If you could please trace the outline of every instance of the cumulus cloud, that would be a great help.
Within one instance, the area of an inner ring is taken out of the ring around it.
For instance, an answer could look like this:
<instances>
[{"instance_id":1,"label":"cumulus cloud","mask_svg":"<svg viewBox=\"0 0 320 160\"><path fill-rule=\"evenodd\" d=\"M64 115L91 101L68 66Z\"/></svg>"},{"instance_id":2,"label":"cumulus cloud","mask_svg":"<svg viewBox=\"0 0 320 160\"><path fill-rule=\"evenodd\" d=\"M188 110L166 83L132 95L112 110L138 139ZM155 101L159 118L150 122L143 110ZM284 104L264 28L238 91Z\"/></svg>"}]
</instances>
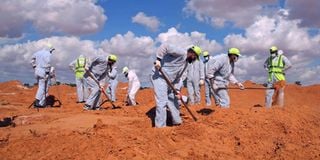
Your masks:
<instances>
[{"instance_id":1,"label":"cumulus cloud","mask_svg":"<svg viewBox=\"0 0 320 160\"><path fill-rule=\"evenodd\" d=\"M284 55L288 57L293 64L293 68L288 71L288 80L291 82L302 80L309 82L320 81L320 78L314 77L311 79L305 78L310 76L301 76L303 72L302 70L313 70L308 75L319 72L319 67L313 67L309 66L317 59L319 60L319 36L313 37L309 36L307 28L299 28L300 20L289 20L278 16L271 18L264 16L260 16L255 23L254 23L246 29L244 35L240 34L232 34L225 37L224 42L227 47L238 47L246 57L242 58L238 64L239 68L237 69L240 76L246 79L263 82L262 79L256 77L264 77L268 74L264 72L263 65L264 61L269 55L268 50L273 44L284 51Z\"/></svg>"},{"instance_id":2,"label":"cumulus cloud","mask_svg":"<svg viewBox=\"0 0 320 160\"><path fill-rule=\"evenodd\" d=\"M122 67L127 66L132 69L135 69L140 77L143 83L149 82L148 74L151 73L151 69L154 60L153 56L156 48L153 39L150 37L137 37L130 31L124 35L117 34L109 40L105 40L100 43L89 40L81 40L76 37L52 37L39 40L19 44L5 45L0 48L0 71L1 75L0 81L4 81L16 79L29 83L34 83L35 79L33 75L33 70L30 64L32 54L46 46L47 42L52 43L56 50L53 52L52 59L52 65L57 68L57 77L59 81L68 82L74 82L74 75L69 69L68 65L81 54L82 54L90 58L93 58L98 55L108 56L111 53L118 55L119 60L117 65L118 67L120 81L125 79L121 74Z\"/></svg>"},{"instance_id":3,"label":"cumulus cloud","mask_svg":"<svg viewBox=\"0 0 320 160\"><path fill-rule=\"evenodd\" d=\"M34 0L23 1L17 0L2 0L0 8L0 37L7 37L12 38L21 37L24 32L26 32L26 28L30 25L35 28L39 31L43 33L65 33L74 35L78 35L90 33L93 33L97 31L102 28L107 18L104 14L104 10L99 6L95 5L95 0L70 0L66 1L62 0L54 0L56 1L44 0L40 1Z\"/></svg>"},{"instance_id":4,"label":"cumulus cloud","mask_svg":"<svg viewBox=\"0 0 320 160\"><path fill-rule=\"evenodd\" d=\"M212 54L221 51L222 47L219 43L214 40L208 40L205 33L201 33L196 31L189 33L181 33L176 30L176 28L169 28L167 32L163 33L160 33L156 39L157 39L157 42L164 43L166 43L174 45L179 46L186 49L191 46L194 45L199 45L203 50L207 50L208 52Z\"/></svg>"},{"instance_id":5,"label":"cumulus cloud","mask_svg":"<svg viewBox=\"0 0 320 160\"><path fill-rule=\"evenodd\" d=\"M157 31L160 25L160 21L156 18L158 17L150 16L148 16L144 13L143 12L142 12L137 13L133 18L132 16L132 21L133 23L137 23L142 25L146 27L152 31Z\"/></svg>"},{"instance_id":6,"label":"cumulus cloud","mask_svg":"<svg viewBox=\"0 0 320 160\"><path fill-rule=\"evenodd\" d=\"M135 69L137 74L142 82L147 83L149 82L149 74L151 73L151 69L153 65L155 50L156 49L154 40L150 37L144 36L138 37L134 35L135 34L130 31L123 35L119 34L116 35L109 40L105 40L101 42L101 47L104 53L108 54L112 53L118 55L119 59L117 63L119 73L121 73L123 66L127 66L131 69ZM123 76L119 76L122 80L123 80Z\"/></svg>"},{"instance_id":7,"label":"cumulus cloud","mask_svg":"<svg viewBox=\"0 0 320 160\"><path fill-rule=\"evenodd\" d=\"M254 0L241 0L243 1L235 0L227 0L229 1L221 0L188 0L184 9L185 12L192 15L195 15L196 19L202 22L206 22L211 24L217 27L223 27L226 22L230 22L234 23L237 27L244 27L248 26L254 22L256 15L260 15L262 13L271 11L276 7L271 7L277 5L277 0L262 0L258 1Z\"/></svg>"},{"instance_id":8,"label":"cumulus cloud","mask_svg":"<svg viewBox=\"0 0 320 160\"><path fill-rule=\"evenodd\" d=\"M35 79L33 75L33 70L30 64L32 54L41 49L45 47L47 43L52 43L56 50L53 52L52 59L52 65L57 68L57 77L59 81L69 82L74 79L73 74L69 69L68 64L81 54L91 57L95 56L99 52L96 48L97 44L94 42L87 40L81 40L75 37L51 37L49 38L41 39L41 40L11 45L5 45L0 48L0 70L1 76L0 80L3 81L15 79L30 83L34 83Z\"/></svg>"},{"instance_id":9,"label":"cumulus cloud","mask_svg":"<svg viewBox=\"0 0 320 160\"><path fill-rule=\"evenodd\" d=\"M102 55L106 56L112 53L118 55L119 60L117 64L120 82L125 79L121 73L122 67L127 66L132 69L136 70L141 82L145 85L150 82L149 77L155 56L156 50L160 43L170 43L182 47L186 49L194 44L201 46L203 50L207 50L213 55L224 52L230 47L239 47L243 56L236 64L236 68L235 73L239 80L252 80L256 82L263 83L267 80L267 73L263 68L263 64L268 55L268 50L271 45L277 45L291 61L294 65L292 69L287 72L287 78L289 82L301 81L304 84L320 83L319 72L320 68L318 64L320 47L316 45L320 42L320 35L312 37L308 36L306 28L298 28L299 21L295 21L284 19L279 19L264 17L260 17L257 22L248 27L244 34L225 36L224 44L220 44L213 40L206 38L206 34L199 32L181 33L175 28L171 28L167 31L159 34L155 39L147 36L136 36L133 32L129 31L125 34L118 34L101 42L97 42L89 40L82 40L76 37L52 37L26 43L6 45L0 47L0 81L16 79L26 82L31 83L35 82L33 75L33 71L29 63L32 54L43 47L48 42L52 43L56 49L52 57L53 64L57 69L58 80L65 82L74 82L74 76L68 67L69 63L81 54L83 54L91 58L97 55Z\"/></svg>"},{"instance_id":10,"label":"cumulus cloud","mask_svg":"<svg viewBox=\"0 0 320 160\"><path fill-rule=\"evenodd\" d=\"M292 19L299 19L302 21L301 25L304 26L319 28L320 26L320 21L318 20L317 20L320 14L320 1L318 0L310 0L306 1L296 0L287 0L285 5L288 10L290 11L289 18Z\"/></svg>"},{"instance_id":11,"label":"cumulus cloud","mask_svg":"<svg viewBox=\"0 0 320 160\"><path fill-rule=\"evenodd\" d=\"M291 77L296 79L296 81L298 81L302 82L303 85L310 84L319 84L320 82L320 77L319 79L320 71L320 65L315 65L317 66L309 67L296 68L291 72L295 75L297 75L297 77Z\"/></svg>"}]
</instances>

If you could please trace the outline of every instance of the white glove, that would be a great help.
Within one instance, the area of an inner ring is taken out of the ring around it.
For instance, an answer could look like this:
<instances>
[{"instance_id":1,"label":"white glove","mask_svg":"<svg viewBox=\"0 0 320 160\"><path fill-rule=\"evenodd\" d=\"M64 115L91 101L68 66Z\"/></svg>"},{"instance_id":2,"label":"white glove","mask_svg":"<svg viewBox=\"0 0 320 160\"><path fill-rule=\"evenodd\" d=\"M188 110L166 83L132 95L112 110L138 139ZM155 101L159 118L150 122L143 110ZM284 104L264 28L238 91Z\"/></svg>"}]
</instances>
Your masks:
<instances>
[{"instance_id":1,"label":"white glove","mask_svg":"<svg viewBox=\"0 0 320 160\"><path fill-rule=\"evenodd\" d=\"M181 91L177 91L177 95L176 93L175 96L177 99L181 99L182 97L181 93L179 92Z\"/></svg>"},{"instance_id":2,"label":"white glove","mask_svg":"<svg viewBox=\"0 0 320 160\"><path fill-rule=\"evenodd\" d=\"M238 82L237 84L240 89L243 90L245 89L244 85L242 83Z\"/></svg>"},{"instance_id":3,"label":"white glove","mask_svg":"<svg viewBox=\"0 0 320 160\"><path fill-rule=\"evenodd\" d=\"M213 83L212 86L213 90L217 90L218 88L217 84Z\"/></svg>"},{"instance_id":4,"label":"white glove","mask_svg":"<svg viewBox=\"0 0 320 160\"><path fill-rule=\"evenodd\" d=\"M103 89L105 85L105 84L100 82L99 87L101 88L99 89Z\"/></svg>"},{"instance_id":5,"label":"white glove","mask_svg":"<svg viewBox=\"0 0 320 160\"><path fill-rule=\"evenodd\" d=\"M205 81L204 83L204 80L201 79L199 82L200 85L204 85Z\"/></svg>"},{"instance_id":6,"label":"white glove","mask_svg":"<svg viewBox=\"0 0 320 160\"><path fill-rule=\"evenodd\" d=\"M51 85L56 85L57 83L55 78L51 78Z\"/></svg>"},{"instance_id":7,"label":"white glove","mask_svg":"<svg viewBox=\"0 0 320 160\"><path fill-rule=\"evenodd\" d=\"M217 90L218 88L217 84L215 83L214 82L214 78L210 78L209 81L210 79L210 85L213 85L211 86L213 90Z\"/></svg>"},{"instance_id":8,"label":"white glove","mask_svg":"<svg viewBox=\"0 0 320 160\"><path fill-rule=\"evenodd\" d=\"M52 77L55 77L55 69L56 68L52 67L51 66L49 74L51 78Z\"/></svg>"},{"instance_id":9,"label":"white glove","mask_svg":"<svg viewBox=\"0 0 320 160\"><path fill-rule=\"evenodd\" d=\"M48 80L50 76L49 77L49 72L46 72L44 79L46 82Z\"/></svg>"},{"instance_id":10,"label":"white glove","mask_svg":"<svg viewBox=\"0 0 320 160\"><path fill-rule=\"evenodd\" d=\"M86 64L85 69L85 71L89 71L89 68Z\"/></svg>"},{"instance_id":11,"label":"white glove","mask_svg":"<svg viewBox=\"0 0 320 160\"><path fill-rule=\"evenodd\" d=\"M160 68L161 67L161 63L160 60L157 59L155 62L154 66L157 68Z\"/></svg>"}]
</instances>

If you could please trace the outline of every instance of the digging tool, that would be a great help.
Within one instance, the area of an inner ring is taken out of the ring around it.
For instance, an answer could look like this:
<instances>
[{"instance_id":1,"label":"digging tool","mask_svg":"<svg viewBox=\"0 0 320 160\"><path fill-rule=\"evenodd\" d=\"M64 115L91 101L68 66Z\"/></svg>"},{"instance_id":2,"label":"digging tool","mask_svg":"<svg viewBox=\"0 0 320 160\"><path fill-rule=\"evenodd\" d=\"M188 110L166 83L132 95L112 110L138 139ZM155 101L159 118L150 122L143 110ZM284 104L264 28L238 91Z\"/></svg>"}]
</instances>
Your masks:
<instances>
[{"instance_id":1,"label":"digging tool","mask_svg":"<svg viewBox=\"0 0 320 160\"><path fill-rule=\"evenodd\" d=\"M179 94L179 93L175 88L165 73L163 72L161 67L157 68L162 75L166 82L173 91L175 95ZM192 117L194 121L197 121L197 119L193 114L185 102L183 100L181 95L180 98L180 99L183 105L187 110Z\"/></svg>"},{"instance_id":2,"label":"digging tool","mask_svg":"<svg viewBox=\"0 0 320 160\"><path fill-rule=\"evenodd\" d=\"M46 101L47 95L47 89L49 76L48 73L45 78L45 82L44 93L45 100L44 105L46 108L47 104L47 99Z\"/></svg>"},{"instance_id":3,"label":"digging tool","mask_svg":"<svg viewBox=\"0 0 320 160\"><path fill-rule=\"evenodd\" d=\"M276 89L274 87L270 88L262 87L247 87L249 88L240 89L243 90L250 89L255 90L259 90L272 89ZM217 89L239 89L241 88L227 87L222 87L220 88Z\"/></svg>"},{"instance_id":4,"label":"digging tool","mask_svg":"<svg viewBox=\"0 0 320 160\"><path fill-rule=\"evenodd\" d=\"M104 94L108 101L110 101L111 105L112 105L112 109L113 109L117 108L109 98L105 91L105 89L101 86L100 85L99 81L98 81L91 71L90 71L87 69L85 69L89 76L96 82L99 87L101 92Z\"/></svg>"}]
</instances>

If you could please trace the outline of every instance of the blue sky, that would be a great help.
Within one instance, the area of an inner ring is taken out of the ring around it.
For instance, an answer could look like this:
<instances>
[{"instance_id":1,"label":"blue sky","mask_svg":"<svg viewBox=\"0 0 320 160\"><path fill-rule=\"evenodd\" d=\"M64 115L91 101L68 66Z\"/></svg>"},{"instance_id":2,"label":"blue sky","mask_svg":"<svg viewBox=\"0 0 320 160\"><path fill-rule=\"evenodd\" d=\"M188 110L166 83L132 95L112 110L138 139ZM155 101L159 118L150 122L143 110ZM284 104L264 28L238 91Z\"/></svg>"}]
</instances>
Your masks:
<instances>
[{"instance_id":1,"label":"blue sky","mask_svg":"<svg viewBox=\"0 0 320 160\"><path fill-rule=\"evenodd\" d=\"M86 38L94 40L99 40L112 37L117 34L125 34L129 30L133 32L138 36L148 36L155 37L162 32L166 32L168 28L180 26L179 29L180 32L184 32L197 31L207 33L211 33L206 36L209 38L215 39L221 42L225 36L231 32L238 33L244 30L236 27L228 26L221 28L217 28L213 29L210 25L202 23L198 21L193 17L188 15L182 11L185 4L185 2L181 0L164 0L160 1L156 0L141 0L137 1L119 0L100 0L97 4L104 8L108 16L108 20L105 25L102 31L90 35L82 36L82 38ZM161 23L157 31L151 31L140 25L135 23L130 23L133 15L134 15L142 11L147 15L156 16Z\"/></svg>"},{"instance_id":2,"label":"blue sky","mask_svg":"<svg viewBox=\"0 0 320 160\"><path fill-rule=\"evenodd\" d=\"M53 56L53 64L57 69L58 80L65 82L73 82L74 77L67 65L82 53L91 58L97 55L107 55L111 53L117 54L119 58L118 67L120 81L125 80L119 71L125 66L136 70L143 83L148 83L148 75L151 69L157 47L162 43L169 43L184 48L194 44L200 45L204 50L208 50L212 56L223 53L230 47L238 47L244 56L238 61L235 75L240 81L250 80L262 83L266 81L266 73L263 69L263 63L267 57L270 46L277 45L295 66L287 74L288 82L302 81L306 85L320 83L320 60L319 56L320 42L320 21L316 20L320 14L320 0L310 0L306 2L298 0L264 0L260 1L250 0L184 0L141 0L137 1L129 0L31 0L27 1L13 0L3 0L0 9L0 57L1 73L0 82L16 79L26 83L31 83L35 82L30 63L31 55L38 50L42 49L46 43L50 42L57 48Z\"/></svg>"}]
</instances>

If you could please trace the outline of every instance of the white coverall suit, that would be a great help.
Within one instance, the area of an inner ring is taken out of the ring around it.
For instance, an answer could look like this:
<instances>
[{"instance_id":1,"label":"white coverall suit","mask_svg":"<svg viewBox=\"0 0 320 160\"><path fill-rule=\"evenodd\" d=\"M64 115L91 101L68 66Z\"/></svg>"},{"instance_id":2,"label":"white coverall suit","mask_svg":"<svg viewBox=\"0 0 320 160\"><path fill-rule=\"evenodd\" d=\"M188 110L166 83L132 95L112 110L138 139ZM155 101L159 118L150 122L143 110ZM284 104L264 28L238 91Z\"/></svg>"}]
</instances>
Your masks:
<instances>
[{"instance_id":1,"label":"white coverall suit","mask_svg":"<svg viewBox=\"0 0 320 160\"><path fill-rule=\"evenodd\" d=\"M75 78L77 90L77 94L78 102L85 102L88 96L88 89L87 85L83 76L85 72L85 66L88 66L89 64L88 59L83 56L78 56L80 57L70 63L69 66L71 70L75 72ZM81 73L78 73L79 68L81 69Z\"/></svg>"},{"instance_id":2,"label":"white coverall suit","mask_svg":"<svg viewBox=\"0 0 320 160\"><path fill-rule=\"evenodd\" d=\"M211 62L213 58L212 56L208 56L208 60L204 60L204 72L206 76L205 77L205 97L206 105L209 106L211 105L211 97L213 97L216 105L217 106L219 105L217 96L216 95L212 89L210 81L208 77L207 78L208 68L209 65L207 65L213 62Z\"/></svg>"},{"instance_id":3,"label":"white coverall suit","mask_svg":"<svg viewBox=\"0 0 320 160\"><path fill-rule=\"evenodd\" d=\"M114 64L108 71L107 78L108 83L108 87L106 91L107 94L109 98L112 102L115 102L116 100L116 90L118 83L118 81L117 76L118 76L117 72L117 68Z\"/></svg>"},{"instance_id":4,"label":"white coverall suit","mask_svg":"<svg viewBox=\"0 0 320 160\"><path fill-rule=\"evenodd\" d=\"M195 61L188 65L187 72L187 87L189 99L191 104L199 104L201 100L200 93L200 80L204 80L205 77L204 72L203 62L200 60L195 60Z\"/></svg>"},{"instance_id":5,"label":"white coverall suit","mask_svg":"<svg viewBox=\"0 0 320 160\"><path fill-rule=\"evenodd\" d=\"M154 67L152 71L151 78L152 83L154 88L156 104L155 127L159 128L162 127L166 127L167 113L166 106L169 109L172 117L173 124L181 124L182 122L180 115L178 100L174 94L174 93L158 70ZM187 56L187 52L183 49L177 48L166 44L162 44L158 49L156 54L157 58L161 60L162 71L167 75L169 79L173 84L175 88L179 90L181 87L181 77L183 73L186 69L188 64L186 60Z\"/></svg>"},{"instance_id":6,"label":"white coverall suit","mask_svg":"<svg viewBox=\"0 0 320 160\"><path fill-rule=\"evenodd\" d=\"M275 86L273 84L282 79L279 78L285 77L284 72L285 71L292 67L292 65L288 58L283 55L281 55L282 57L283 69L283 73L269 73L269 76L267 84L267 88L271 88ZM269 108L272 106L272 98L275 92L275 90L273 89L268 89L266 90L265 105L268 109ZM269 58L272 58L272 62L271 63L277 64L281 62L279 62L280 55L278 55L274 57L275 58L269 57L267 58L264 64L264 68L268 71L269 71L270 61ZM282 107L284 106L284 87L279 89L278 97L275 99L277 99L277 103ZM278 74L284 74L282 75L276 75Z\"/></svg>"},{"instance_id":7,"label":"white coverall suit","mask_svg":"<svg viewBox=\"0 0 320 160\"><path fill-rule=\"evenodd\" d=\"M208 62L208 66L207 75L206 75L211 81L212 86L213 90L217 97L216 97L220 106L223 108L229 108L230 104L230 100L227 89L226 88L228 87L229 81L234 84L239 82L238 81L234 76L233 74L234 70L234 63L230 63L229 57L228 54L222 54L220 55L214 56L210 62Z\"/></svg>"},{"instance_id":8,"label":"white coverall suit","mask_svg":"<svg viewBox=\"0 0 320 160\"><path fill-rule=\"evenodd\" d=\"M140 88L140 82L134 70L129 70L127 76L129 82L128 87L128 104L131 105L136 105L136 102L135 97L137 93Z\"/></svg>"},{"instance_id":9,"label":"white coverall suit","mask_svg":"<svg viewBox=\"0 0 320 160\"><path fill-rule=\"evenodd\" d=\"M48 83L51 66L51 55L52 55L49 50L43 49L33 54L32 57L31 63L35 70L35 76L37 80L38 84L38 89L35 98L36 98L36 102L37 104L34 104L39 107L44 107L46 106L45 102L49 87L49 83Z\"/></svg>"},{"instance_id":10,"label":"white coverall suit","mask_svg":"<svg viewBox=\"0 0 320 160\"><path fill-rule=\"evenodd\" d=\"M89 69L89 70L95 77L99 82L102 87L105 84L106 78L108 74L108 62L105 56L99 56L92 60L91 66L90 64ZM100 104L100 97L101 93L100 91L100 87L89 75L87 71L84 75L85 80L91 92L90 93L86 101L85 105L87 108L88 109L98 109Z\"/></svg>"}]
</instances>

